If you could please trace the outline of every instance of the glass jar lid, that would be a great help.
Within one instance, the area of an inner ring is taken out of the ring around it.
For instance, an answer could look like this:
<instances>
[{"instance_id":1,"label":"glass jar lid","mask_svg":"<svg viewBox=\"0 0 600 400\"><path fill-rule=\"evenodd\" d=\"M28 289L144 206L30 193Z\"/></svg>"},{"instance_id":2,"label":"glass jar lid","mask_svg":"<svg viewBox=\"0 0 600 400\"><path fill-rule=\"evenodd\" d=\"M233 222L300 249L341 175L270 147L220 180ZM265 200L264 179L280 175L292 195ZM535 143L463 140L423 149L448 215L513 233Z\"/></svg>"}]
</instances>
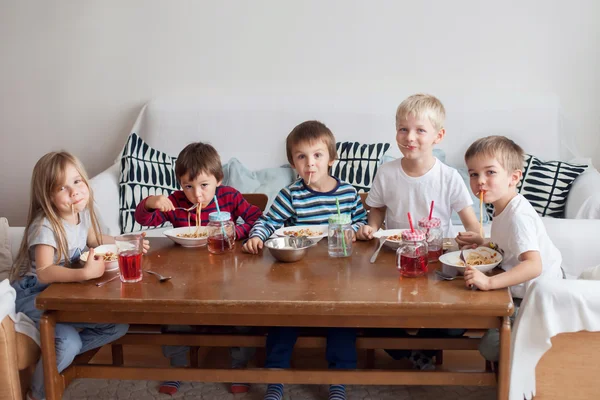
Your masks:
<instances>
[{"instance_id":1,"label":"glass jar lid","mask_svg":"<svg viewBox=\"0 0 600 400\"><path fill-rule=\"evenodd\" d=\"M212 222L223 222L228 221L232 218L229 212L220 211L222 212L213 212L209 214L209 221Z\"/></svg>"},{"instance_id":2,"label":"glass jar lid","mask_svg":"<svg viewBox=\"0 0 600 400\"><path fill-rule=\"evenodd\" d=\"M351 222L351 216L348 214L343 214L337 215L339 214L334 214L329 217L329 220L328 220L330 224L350 224Z\"/></svg>"},{"instance_id":3,"label":"glass jar lid","mask_svg":"<svg viewBox=\"0 0 600 400\"><path fill-rule=\"evenodd\" d=\"M423 231L419 230L410 231L412 230L406 230L402 232L402 240L405 241L421 241L425 240L427 234Z\"/></svg>"},{"instance_id":4,"label":"glass jar lid","mask_svg":"<svg viewBox=\"0 0 600 400\"><path fill-rule=\"evenodd\" d=\"M418 221L419 227L431 229L429 228L437 228L441 226L441 219L434 217L433 216L430 220L428 217L424 217Z\"/></svg>"}]
</instances>

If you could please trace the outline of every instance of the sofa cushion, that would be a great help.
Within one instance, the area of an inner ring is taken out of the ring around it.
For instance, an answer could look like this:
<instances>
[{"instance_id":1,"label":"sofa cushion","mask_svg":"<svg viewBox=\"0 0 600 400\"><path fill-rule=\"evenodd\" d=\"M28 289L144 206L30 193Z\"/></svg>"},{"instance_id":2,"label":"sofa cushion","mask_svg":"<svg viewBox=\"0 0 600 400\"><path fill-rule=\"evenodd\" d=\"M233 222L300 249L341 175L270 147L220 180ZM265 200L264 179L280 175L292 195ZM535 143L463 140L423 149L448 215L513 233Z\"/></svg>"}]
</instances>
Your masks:
<instances>
[{"instance_id":1,"label":"sofa cushion","mask_svg":"<svg viewBox=\"0 0 600 400\"><path fill-rule=\"evenodd\" d=\"M0 220L0 281L8 278L13 261L11 251L11 243L9 233L9 226L7 218L2 217Z\"/></svg>"},{"instance_id":2,"label":"sofa cushion","mask_svg":"<svg viewBox=\"0 0 600 400\"><path fill-rule=\"evenodd\" d=\"M119 184L120 224L121 232L126 233L148 229L135 222L134 215L136 206L146 197L152 195L168 195L180 188L175 175L175 158L151 147L140 138L136 133L131 133L122 152Z\"/></svg>"},{"instance_id":3,"label":"sofa cushion","mask_svg":"<svg viewBox=\"0 0 600 400\"><path fill-rule=\"evenodd\" d=\"M551 161L545 162L532 155L525 154L523 164L523 175L517 186L517 191L523 195L532 205L539 215L556 218L564 218L566 204L568 195L573 183L589 166L582 164L574 164L558 161ZM492 204L488 204L487 208L490 219L493 218L494 209Z\"/></svg>"},{"instance_id":4,"label":"sofa cushion","mask_svg":"<svg viewBox=\"0 0 600 400\"><path fill-rule=\"evenodd\" d=\"M588 269L582 272L578 279L589 280L600 280L600 265L596 266Z\"/></svg>"},{"instance_id":5,"label":"sofa cushion","mask_svg":"<svg viewBox=\"0 0 600 400\"><path fill-rule=\"evenodd\" d=\"M267 168L255 171L250 170L236 158L231 158L223 167L224 174L223 185L232 187L243 193L263 193L267 195L269 200L266 207L267 210L280 190L292 183L296 175L294 170L288 165L280 166L282 167Z\"/></svg>"},{"instance_id":6,"label":"sofa cushion","mask_svg":"<svg viewBox=\"0 0 600 400\"><path fill-rule=\"evenodd\" d=\"M370 190L374 177L384 155L391 145L386 143L362 144L358 142L336 142L337 158L332 167L332 175L343 181L348 183L355 187L358 192L367 192Z\"/></svg>"}]
</instances>

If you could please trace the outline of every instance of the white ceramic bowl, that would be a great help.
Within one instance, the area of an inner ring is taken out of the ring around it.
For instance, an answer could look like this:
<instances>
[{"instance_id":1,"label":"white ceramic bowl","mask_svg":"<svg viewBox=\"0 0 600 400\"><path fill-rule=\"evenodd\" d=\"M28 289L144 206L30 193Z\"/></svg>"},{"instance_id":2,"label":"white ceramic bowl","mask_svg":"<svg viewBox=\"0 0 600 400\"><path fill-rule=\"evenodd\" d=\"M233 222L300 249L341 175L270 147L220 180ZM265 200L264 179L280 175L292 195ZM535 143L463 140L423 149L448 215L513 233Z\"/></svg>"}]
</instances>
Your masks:
<instances>
[{"instance_id":1,"label":"white ceramic bowl","mask_svg":"<svg viewBox=\"0 0 600 400\"><path fill-rule=\"evenodd\" d=\"M95 248L94 251L95 256L100 256L104 257L105 253L113 253L112 261L105 261L105 271L113 271L118 269L118 252L116 244L108 244L106 245L102 245ZM88 257L90 252L86 251L86 252L82 253L80 259L83 263L87 262Z\"/></svg>"},{"instance_id":2,"label":"white ceramic bowl","mask_svg":"<svg viewBox=\"0 0 600 400\"><path fill-rule=\"evenodd\" d=\"M207 227L199 227L199 233L206 235L198 238L188 238L177 235L193 233L198 229L194 226L189 227L183 227L175 228L165 231L163 234L176 243L184 247L198 247L205 246L207 243L208 234L207 236Z\"/></svg>"},{"instance_id":3,"label":"white ceramic bowl","mask_svg":"<svg viewBox=\"0 0 600 400\"><path fill-rule=\"evenodd\" d=\"M473 267L482 272L488 272L497 266L502 260L502 255L498 252L487 247L478 247L480 248L464 250L464 256L468 261L468 255L473 252L476 252L487 257L492 257L493 262L482 265L474 265ZM465 269L465 266L461 265L460 256L460 251L447 253L442 255L439 259L440 262L446 265L454 267L462 273Z\"/></svg>"},{"instance_id":4,"label":"white ceramic bowl","mask_svg":"<svg viewBox=\"0 0 600 400\"><path fill-rule=\"evenodd\" d=\"M296 226L282 227L274 232L276 236L280 237L293 236L289 233L295 233L301 230L310 230L310 232L315 234L306 237L310 239L315 243L319 242L322 238L327 237L328 233L328 225L300 225Z\"/></svg>"},{"instance_id":5,"label":"white ceramic bowl","mask_svg":"<svg viewBox=\"0 0 600 400\"><path fill-rule=\"evenodd\" d=\"M401 236L402 232L406 230L407 229L389 229L387 230L380 230L374 233L373 236L378 239L383 236L388 236L388 237L396 235ZM385 246L390 248L396 251L402 242L402 240L389 240L388 238L384 244Z\"/></svg>"}]
</instances>

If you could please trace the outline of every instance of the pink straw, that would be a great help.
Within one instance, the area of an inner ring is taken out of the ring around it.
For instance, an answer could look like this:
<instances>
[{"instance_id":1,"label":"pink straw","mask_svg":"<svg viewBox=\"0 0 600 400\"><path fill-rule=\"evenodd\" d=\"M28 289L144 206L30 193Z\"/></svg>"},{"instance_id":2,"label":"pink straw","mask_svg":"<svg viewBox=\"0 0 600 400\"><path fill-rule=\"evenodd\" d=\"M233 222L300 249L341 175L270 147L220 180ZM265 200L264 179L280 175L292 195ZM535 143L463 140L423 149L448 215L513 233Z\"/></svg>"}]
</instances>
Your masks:
<instances>
[{"instance_id":1,"label":"pink straw","mask_svg":"<svg viewBox=\"0 0 600 400\"><path fill-rule=\"evenodd\" d=\"M414 232L414 229L412 220L410 212L408 212L407 215L408 215L408 219L410 227L412 232Z\"/></svg>"},{"instance_id":2,"label":"pink straw","mask_svg":"<svg viewBox=\"0 0 600 400\"><path fill-rule=\"evenodd\" d=\"M430 208L429 219L430 220L432 219L432 215L434 206L434 201L432 200Z\"/></svg>"}]
</instances>

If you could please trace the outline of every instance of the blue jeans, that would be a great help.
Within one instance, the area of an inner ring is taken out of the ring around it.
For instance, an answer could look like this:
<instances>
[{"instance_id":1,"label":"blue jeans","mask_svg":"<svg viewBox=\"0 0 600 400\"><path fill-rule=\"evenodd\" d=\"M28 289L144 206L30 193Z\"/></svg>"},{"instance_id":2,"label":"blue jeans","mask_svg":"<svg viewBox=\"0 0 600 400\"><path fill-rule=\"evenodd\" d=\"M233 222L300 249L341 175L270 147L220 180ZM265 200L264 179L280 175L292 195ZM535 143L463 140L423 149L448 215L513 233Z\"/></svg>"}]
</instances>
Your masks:
<instances>
[{"instance_id":1,"label":"blue jeans","mask_svg":"<svg viewBox=\"0 0 600 400\"><path fill-rule=\"evenodd\" d=\"M327 337L326 358L328 362L328 367L332 369L355 369L357 364L356 339L357 333L356 329L350 328L329 328L327 331ZM292 327L273 327L269 329L266 345L266 357L265 368L289 368L294 345L298 336L298 328Z\"/></svg>"},{"instance_id":2,"label":"blue jeans","mask_svg":"<svg viewBox=\"0 0 600 400\"><path fill-rule=\"evenodd\" d=\"M75 323L61 323L56 325L55 332L56 360L59 373L68 367L77 355L112 342L126 334L129 326L125 324L97 324ZM43 311L35 308L35 299L48 285L40 283L35 276L27 276L12 284L16 291L16 312L22 312L34 321L39 330L39 324ZM32 394L39 399L45 398L45 394L42 359L37 364L32 378L31 387Z\"/></svg>"}]
</instances>

